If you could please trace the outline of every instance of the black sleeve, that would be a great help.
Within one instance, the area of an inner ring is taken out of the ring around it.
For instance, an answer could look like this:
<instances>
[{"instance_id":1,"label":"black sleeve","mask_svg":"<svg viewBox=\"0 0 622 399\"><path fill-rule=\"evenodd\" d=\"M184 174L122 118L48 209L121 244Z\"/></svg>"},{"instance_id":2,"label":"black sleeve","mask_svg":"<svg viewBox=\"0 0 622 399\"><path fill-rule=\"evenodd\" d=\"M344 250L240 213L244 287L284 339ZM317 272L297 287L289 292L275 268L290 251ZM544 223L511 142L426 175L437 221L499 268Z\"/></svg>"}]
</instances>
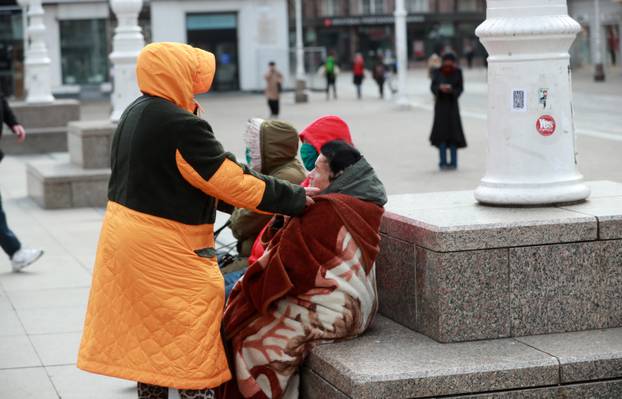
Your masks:
<instances>
[{"instance_id":1,"label":"black sleeve","mask_svg":"<svg viewBox=\"0 0 622 399\"><path fill-rule=\"evenodd\" d=\"M12 129L12 127L18 124L19 124L6 99L4 96L1 96L1 104L2 108L3 122L6 124Z\"/></svg>"}]
</instances>

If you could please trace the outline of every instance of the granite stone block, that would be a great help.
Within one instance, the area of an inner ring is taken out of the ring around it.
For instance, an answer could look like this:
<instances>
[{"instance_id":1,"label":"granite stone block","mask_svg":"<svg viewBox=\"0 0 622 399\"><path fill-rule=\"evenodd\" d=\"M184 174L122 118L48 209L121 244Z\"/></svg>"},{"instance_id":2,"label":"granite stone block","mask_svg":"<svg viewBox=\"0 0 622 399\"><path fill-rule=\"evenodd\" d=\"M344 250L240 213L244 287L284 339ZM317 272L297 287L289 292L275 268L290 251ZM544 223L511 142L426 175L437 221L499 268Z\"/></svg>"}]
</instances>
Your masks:
<instances>
[{"instance_id":1,"label":"granite stone block","mask_svg":"<svg viewBox=\"0 0 622 399\"><path fill-rule=\"evenodd\" d=\"M416 293L417 299L417 330L440 342L455 342L506 337L510 335L508 271L508 249L446 253L440 253L417 247L416 277L417 285Z\"/></svg>"},{"instance_id":2,"label":"granite stone block","mask_svg":"<svg viewBox=\"0 0 622 399\"><path fill-rule=\"evenodd\" d=\"M72 202L71 207L77 208L80 207L105 207L108 200L108 186L109 176L103 176L96 179L92 179L88 181L76 181L71 184L72 188Z\"/></svg>"},{"instance_id":3,"label":"granite stone block","mask_svg":"<svg viewBox=\"0 0 622 399\"><path fill-rule=\"evenodd\" d=\"M609 326L609 314L610 302L607 297L607 291L609 275L605 264L602 242L577 243L513 248L509 248L510 260L510 294L512 329L512 336L520 336L604 328Z\"/></svg>"},{"instance_id":4,"label":"granite stone block","mask_svg":"<svg viewBox=\"0 0 622 399\"><path fill-rule=\"evenodd\" d=\"M391 196L380 230L385 234L430 250L441 252L502 248L516 246L536 245L597 240L597 221L595 217L568 210L553 207L541 208L515 208L493 207L476 204L439 208L432 202L429 208L418 208L410 209L393 201ZM450 197L454 193L443 193Z\"/></svg>"},{"instance_id":5,"label":"granite stone block","mask_svg":"<svg viewBox=\"0 0 622 399\"><path fill-rule=\"evenodd\" d=\"M112 138L116 125L108 121L82 121L78 122L71 122L68 126L68 144L71 162L86 169L108 168L110 165L110 153Z\"/></svg>"},{"instance_id":6,"label":"granite stone block","mask_svg":"<svg viewBox=\"0 0 622 399\"><path fill-rule=\"evenodd\" d=\"M559 382L558 362L555 358L512 339L503 339L452 344L440 344L420 334L414 332L379 315L369 331L357 339L319 346L313 349L306 365L321 378L348 397L360 399L432 397L555 385Z\"/></svg>"},{"instance_id":7,"label":"granite stone block","mask_svg":"<svg viewBox=\"0 0 622 399\"><path fill-rule=\"evenodd\" d=\"M11 102L11 107L18 121L24 126L26 130L33 128L66 127L69 122L80 120L80 104L78 100L64 99L60 99L50 103L32 104L21 101L17 102Z\"/></svg>"},{"instance_id":8,"label":"granite stone block","mask_svg":"<svg viewBox=\"0 0 622 399\"><path fill-rule=\"evenodd\" d=\"M622 194L618 196L605 196L593 198L589 198L586 202L577 205L564 207L565 209L577 212L583 214L596 217L598 222L598 238L602 240L617 239L622 239Z\"/></svg>"},{"instance_id":9,"label":"granite stone block","mask_svg":"<svg viewBox=\"0 0 622 399\"><path fill-rule=\"evenodd\" d=\"M543 352L555 356L559 361L561 369L561 383L568 383L618 378L622 378L622 327L613 329L596 330L534 336L517 338L517 340Z\"/></svg>"},{"instance_id":10,"label":"granite stone block","mask_svg":"<svg viewBox=\"0 0 622 399\"><path fill-rule=\"evenodd\" d=\"M618 327L622 327L622 240L612 240L599 243L602 260L604 264L605 273L607 277L605 296L607 303L607 312L608 318L607 327L611 328Z\"/></svg>"},{"instance_id":11,"label":"granite stone block","mask_svg":"<svg viewBox=\"0 0 622 399\"><path fill-rule=\"evenodd\" d=\"M301 371L300 394L300 399L349 399L349 397L330 384L312 370L304 366Z\"/></svg>"},{"instance_id":12,"label":"granite stone block","mask_svg":"<svg viewBox=\"0 0 622 399\"><path fill-rule=\"evenodd\" d=\"M455 396L445 398L447 399L615 399L622 398L622 380L606 381L578 384L522 390L507 392L498 392L481 394L464 396Z\"/></svg>"},{"instance_id":13,"label":"granite stone block","mask_svg":"<svg viewBox=\"0 0 622 399\"><path fill-rule=\"evenodd\" d=\"M376 261L376 268L379 308L380 313L397 322L416 331L416 312L415 249L415 245L382 234L380 245L380 252Z\"/></svg>"}]
</instances>

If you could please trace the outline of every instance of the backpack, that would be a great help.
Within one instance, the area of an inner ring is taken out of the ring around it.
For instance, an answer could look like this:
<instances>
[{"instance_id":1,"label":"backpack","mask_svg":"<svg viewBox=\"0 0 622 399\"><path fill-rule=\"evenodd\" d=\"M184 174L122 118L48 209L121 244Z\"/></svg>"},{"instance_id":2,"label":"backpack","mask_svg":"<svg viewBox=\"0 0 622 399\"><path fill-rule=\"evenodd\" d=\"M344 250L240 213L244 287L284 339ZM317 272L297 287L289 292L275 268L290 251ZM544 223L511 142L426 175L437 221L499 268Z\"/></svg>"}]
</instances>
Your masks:
<instances>
[{"instance_id":1,"label":"backpack","mask_svg":"<svg viewBox=\"0 0 622 399\"><path fill-rule=\"evenodd\" d=\"M330 56L326 59L325 66L325 70L326 74L334 74L335 68L335 62L333 57L331 56Z\"/></svg>"}]
</instances>

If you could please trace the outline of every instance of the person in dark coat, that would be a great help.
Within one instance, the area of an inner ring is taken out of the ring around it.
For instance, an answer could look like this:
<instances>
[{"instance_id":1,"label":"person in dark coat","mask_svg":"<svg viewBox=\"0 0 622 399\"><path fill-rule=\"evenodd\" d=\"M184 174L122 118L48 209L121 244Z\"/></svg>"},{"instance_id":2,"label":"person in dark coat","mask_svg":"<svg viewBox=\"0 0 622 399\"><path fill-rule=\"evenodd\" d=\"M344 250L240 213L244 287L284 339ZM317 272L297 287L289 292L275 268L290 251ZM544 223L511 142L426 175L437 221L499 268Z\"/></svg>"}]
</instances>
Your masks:
<instances>
[{"instance_id":1,"label":"person in dark coat","mask_svg":"<svg viewBox=\"0 0 622 399\"><path fill-rule=\"evenodd\" d=\"M382 56L378 56L378 57L374 65L373 74L373 78L376 82L378 86L380 98L384 98L384 86L386 78L386 67L383 60Z\"/></svg>"},{"instance_id":2,"label":"person in dark coat","mask_svg":"<svg viewBox=\"0 0 622 399\"><path fill-rule=\"evenodd\" d=\"M440 156L439 168L444 169L457 169L457 149L466 147L467 145L463 131L459 109L458 100L463 91L463 78L461 69L456 64L456 56L452 53L447 53L442 56L443 62L441 68L435 71L432 77L431 90L436 99L435 104L435 109L434 122L430 138L431 144L439 148ZM450 160L448 164L447 160L447 150L450 149Z\"/></svg>"}]
</instances>

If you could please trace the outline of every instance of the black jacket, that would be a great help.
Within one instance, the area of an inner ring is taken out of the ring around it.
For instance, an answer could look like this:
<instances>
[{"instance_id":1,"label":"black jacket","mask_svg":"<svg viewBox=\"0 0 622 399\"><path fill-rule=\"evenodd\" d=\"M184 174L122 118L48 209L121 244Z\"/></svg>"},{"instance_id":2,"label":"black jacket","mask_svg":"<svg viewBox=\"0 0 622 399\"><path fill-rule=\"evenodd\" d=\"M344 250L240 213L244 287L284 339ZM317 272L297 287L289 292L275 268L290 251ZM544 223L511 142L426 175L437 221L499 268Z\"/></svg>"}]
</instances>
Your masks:
<instances>
[{"instance_id":1,"label":"black jacket","mask_svg":"<svg viewBox=\"0 0 622 399\"><path fill-rule=\"evenodd\" d=\"M442 144L451 145L455 145L459 148L465 148L467 144L463 131L459 110L458 99L463 91L463 78L461 69L457 68L451 73L446 76L440 68L433 72L431 87L431 91L436 97L434 118L434 122L430 138L431 144L438 147ZM452 86L452 92L446 93L440 91L440 84L448 84Z\"/></svg>"},{"instance_id":2,"label":"black jacket","mask_svg":"<svg viewBox=\"0 0 622 399\"><path fill-rule=\"evenodd\" d=\"M6 99L2 93L0 93L0 120L4 123L10 128L18 124L19 124ZM0 125L0 135L2 130Z\"/></svg>"}]
</instances>

